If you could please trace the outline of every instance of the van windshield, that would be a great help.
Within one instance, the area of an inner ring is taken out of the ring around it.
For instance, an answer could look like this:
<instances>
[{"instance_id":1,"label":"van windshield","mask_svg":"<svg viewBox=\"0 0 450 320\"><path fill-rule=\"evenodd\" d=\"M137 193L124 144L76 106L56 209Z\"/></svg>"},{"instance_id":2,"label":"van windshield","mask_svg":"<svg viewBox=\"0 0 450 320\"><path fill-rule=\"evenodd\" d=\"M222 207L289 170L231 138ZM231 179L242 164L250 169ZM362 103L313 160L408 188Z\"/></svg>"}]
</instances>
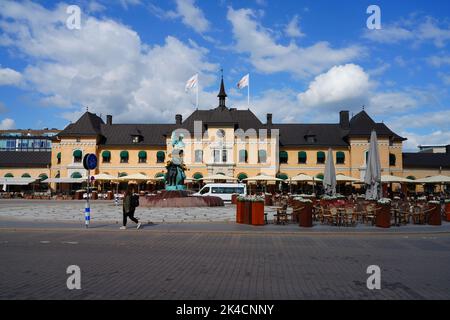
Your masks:
<instances>
[{"instance_id":1,"label":"van windshield","mask_svg":"<svg viewBox=\"0 0 450 320\"><path fill-rule=\"evenodd\" d=\"M243 194L244 192L244 187L212 187L212 193L215 194Z\"/></svg>"},{"instance_id":2,"label":"van windshield","mask_svg":"<svg viewBox=\"0 0 450 320\"><path fill-rule=\"evenodd\" d=\"M210 188L208 187L203 188L200 192L200 194L205 194L209 192Z\"/></svg>"}]
</instances>

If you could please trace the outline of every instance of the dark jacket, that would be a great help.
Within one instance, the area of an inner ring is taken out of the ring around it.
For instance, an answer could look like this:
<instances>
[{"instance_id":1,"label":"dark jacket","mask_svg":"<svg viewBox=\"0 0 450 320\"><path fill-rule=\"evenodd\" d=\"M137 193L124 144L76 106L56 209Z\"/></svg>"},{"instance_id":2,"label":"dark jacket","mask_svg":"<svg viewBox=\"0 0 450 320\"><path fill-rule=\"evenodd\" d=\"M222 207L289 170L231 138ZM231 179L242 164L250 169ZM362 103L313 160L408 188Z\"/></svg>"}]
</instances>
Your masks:
<instances>
[{"instance_id":1,"label":"dark jacket","mask_svg":"<svg viewBox=\"0 0 450 320\"><path fill-rule=\"evenodd\" d=\"M131 200L132 196L131 194L127 194L124 198L123 203L123 208L124 212L128 213L133 211L134 207L133 209L132 201Z\"/></svg>"}]
</instances>

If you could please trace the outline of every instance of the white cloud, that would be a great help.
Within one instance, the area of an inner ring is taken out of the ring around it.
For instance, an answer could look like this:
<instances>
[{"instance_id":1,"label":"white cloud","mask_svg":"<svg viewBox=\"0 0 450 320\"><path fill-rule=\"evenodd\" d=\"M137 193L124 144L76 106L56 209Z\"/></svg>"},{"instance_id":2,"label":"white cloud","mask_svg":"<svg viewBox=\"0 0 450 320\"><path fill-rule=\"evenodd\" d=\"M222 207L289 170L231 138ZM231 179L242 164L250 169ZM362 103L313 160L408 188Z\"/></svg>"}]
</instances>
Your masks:
<instances>
[{"instance_id":1,"label":"white cloud","mask_svg":"<svg viewBox=\"0 0 450 320\"><path fill-rule=\"evenodd\" d=\"M4 103L0 102L0 114L4 113L8 110Z\"/></svg>"},{"instance_id":2,"label":"white cloud","mask_svg":"<svg viewBox=\"0 0 450 320\"><path fill-rule=\"evenodd\" d=\"M0 121L0 130L6 130L15 129L15 122L14 120L9 118L6 118Z\"/></svg>"},{"instance_id":3,"label":"white cloud","mask_svg":"<svg viewBox=\"0 0 450 320\"><path fill-rule=\"evenodd\" d=\"M176 0L176 11L170 15L173 17L181 17L183 23L194 30L199 33L203 33L208 31L210 27L210 23L205 17L204 13L199 7L195 5L195 0Z\"/></svg>"},{"instance_id":4,"label":"white cloud","mask_svg":"<svg viewBox=\"0 0 450 320\"><path fill-rule=\"evenodd\" d=\"M415 45L426 42L431 42L437 47L444 47L450 39L450 28L446 25L441 27L442 24L436 19L428 16L421 18L415 18L405 19L392 24L383 24L381 30L374 30L364 29L363 37L374 42L392 44L408 41Z\"/></svg>"},{"instance_id":5,"label":"white cloud","mask_svg":"<svg viewBox=\"0 0 450 320\"><path fill-rule=\"evenodd\" d=\"M318 75L309 85L308 89L304 92L299 94L298 97L300 104L306 108L344 108L360 106L366 103L369 90L371 86L368 74L359 66L354 64L347 64L340 66L335 66L325 73Z\"/></svg>"},{"instance_id":6,"label":"white cloud","mask_svg":"<svg viewBox=\"0 0 450 320\"><path fill-rule=\"evenodd\" d=\"M129 6L137 5L141 4L141 0L119 0L120 4L126 9L128 9Z\"/></svg>"},{"instance_id":7,"label":"white cloud","mask_svg":"<svg viewBox=\"0 0 450 320\"><path fill-rule=\"evenodd\" d=\"M256 15L254 11L250 9L241 9L235 10L230 7L227 14L227 19L231 22L232 26L233 36L236 42L234 48L237 52L250 54L250 61L257 70L264 73L287 72L291 73L298 77L308 77L319 73L335 65L347 62L363 55L364 51L360 46L351 46L340 49L333 49L328 42L318 42L311 46L307 47L300 47L293 43L286 46L277 44L272 35L270 30L262 26L256 19Z\"/></svg>"},{"instance_id":8,"label":"white cloud","mask_svg":"<svg viewBox=\"0 0 450 320\"><path fill-rule=\"evenodd\" d=\"M299 24L299 16L297 15L295 15L286 27L285 30L286 35L289 37L296 38L305 36L305 35L301 30Z\"/></svg>"},{"instance_id":9,"label":"white cloud","mask_svg":"<svg viewBox=\"0 0 450 320\"><path fill-rule=\"evenodd\" d=\"M48 10L39 5L29 2L19 3L4 0L0 5L0 27L6 39L14 39L14 42L5 41L20 51L30 62L23 73L28 89L42 96L41 104L67 108L63 115L70 120L75 120L87 105L92 112L114 115L116 120L137 122L156 121L172 121L175 113L191 113L195 99L184 92L185 81L196 72L200 73L201 89L215 82L215 74L219 66L207 61L208 50L191 43L187 44L173 37L167 37L162 45L150 46L143 43L137 33L128 27L115 21L84 15L82 30L70 31L62 23L66 18L65 8L60 6L52 10ZM216 104L215 94L200 90L201 107L209 107Z\"/></svg>"},{"instance_id":10,"label":"white cloud","mask_svg":"<svg viewBox=\"0 0 450 320\"><path fill-rule=\"evenodd\" d=\"M0 68L0 86L5 85L19 85L22 81L22 77L21 73L9 68Z\"/></svg>"},{"instance_id":11,"label":"white cloud","mask_svg":"<svg viewBox=\"0 0 450 320\"><path fill-rule=\"evenodd\" d=\"M426 134L421 133L419 134L415 132L410 131L406 131L398 132L397 133L404 137L407 137L408 140L403 143L403 147L404 151L417 151L417 146L422 145L434 145L449 144L450 140L450 130L444 131L440 130L436 130Z\"/></svg>"},{"instance_id":12,"label":"white cloud","mask_svg":"<svg viewBox=\"0 0 450 320\"><path fill-rule=\"evenodd\" d=\"M429 64L435 67L439 67L438 68L444 65L450 65L450 55L439 55L441 56L434 55L436 56L431 56L426 59Z\"/></svg>"},{"instance_id":13,"label":"white cloud","mask_svg":"<svg viewBox=\"0 0 450 320\"><path fill-rule=\"evenodd\" d=\"M372 114L377 115L393 113L412 112L418 105L418 101L411 93L399 91L394 91L392 92L379 92L370 96L368 104L368 111Z\"/></svg>"}]
</instances>

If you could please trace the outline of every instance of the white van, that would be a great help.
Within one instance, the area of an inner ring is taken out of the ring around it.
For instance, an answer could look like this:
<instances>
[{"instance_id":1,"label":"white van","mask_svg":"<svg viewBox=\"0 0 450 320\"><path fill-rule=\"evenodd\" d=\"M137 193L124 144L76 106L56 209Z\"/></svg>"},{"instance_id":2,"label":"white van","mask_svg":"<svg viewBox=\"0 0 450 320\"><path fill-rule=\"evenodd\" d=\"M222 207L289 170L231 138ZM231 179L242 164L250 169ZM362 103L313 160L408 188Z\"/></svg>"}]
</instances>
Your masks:
<instances>
[{"instance_id":1,"label":"white van","mask_svg":"<svg viewBox=\"0 0 450 320\"><path fill-rule=\"evenodd\" d=\"M232 195L233 194L247 195L246 185L244 184L217 183L212 183L210 184L205 184L199 192L194 194L194 196L215 196L220 198L225 201L231 201Z\"/></svg>"}]
</instances>

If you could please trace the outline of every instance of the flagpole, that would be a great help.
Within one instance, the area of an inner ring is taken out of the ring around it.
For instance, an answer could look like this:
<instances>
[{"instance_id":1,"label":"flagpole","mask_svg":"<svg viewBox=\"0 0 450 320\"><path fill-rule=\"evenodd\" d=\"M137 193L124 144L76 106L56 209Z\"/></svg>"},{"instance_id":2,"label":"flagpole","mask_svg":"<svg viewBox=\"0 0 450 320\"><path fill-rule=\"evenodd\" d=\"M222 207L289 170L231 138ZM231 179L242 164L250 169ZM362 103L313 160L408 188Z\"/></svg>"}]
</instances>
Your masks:
<instances>
[{"instance_id":1,"label":"flagpole","mask_svg":"<svg viewBox=\"0 0 450 320\"><path fill-rule=\"evenodd\" d=\"M248 109L250 106L250 75L248 78L248 87L247 85L248 91Z\"/></svg>"},{"instance_id":2,"label":"flagpole","mask_svg":"<svg viewBox=\"0 0 450 320\"><path fill-rule=\"evenodd\" d=\"M196 109L198 109L199 99L199 81L197 77L196 95Z\"/></svg>"}]
</instances>

